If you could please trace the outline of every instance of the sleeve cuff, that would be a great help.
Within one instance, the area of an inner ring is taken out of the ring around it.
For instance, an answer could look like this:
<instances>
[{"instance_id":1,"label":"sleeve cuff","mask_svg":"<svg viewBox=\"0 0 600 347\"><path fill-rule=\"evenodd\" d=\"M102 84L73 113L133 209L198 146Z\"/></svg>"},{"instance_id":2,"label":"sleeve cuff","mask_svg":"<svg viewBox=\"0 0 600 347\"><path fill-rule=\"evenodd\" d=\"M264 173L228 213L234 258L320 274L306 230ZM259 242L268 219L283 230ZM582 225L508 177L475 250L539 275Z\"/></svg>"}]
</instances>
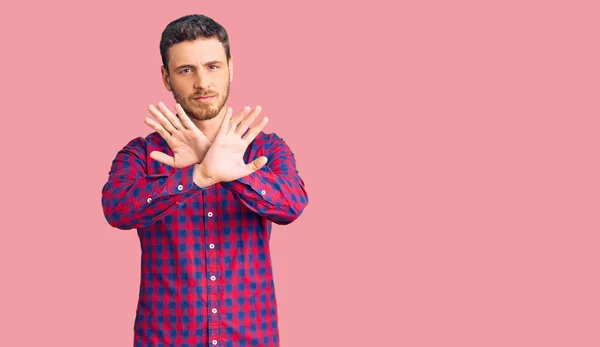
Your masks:
<instances>
[{"instance_id":1,"label":"sleeve cuff","mask_svg":"<svg viewBox=\"0 0 600 347\"><path fill-rule=\"evenodd\" d=\"M200 191L203 189L194 183L193 178L194 165L192 165L187 167L176 170L168 179L165 186L166 191L162 193L166 195L177 195L185 193Z\"/></svg>"},{"instance_id":2,"label":"sleeve cuff","mask_svg":"<svg viewBox=\"0 0 600 347\"><path fill-rule=\"evenodd\" d=\"M241 194L245 193L245 189L250 188L254 192L260 196L267 201L272 203L272 199L275 193L272 187L264 182L259 176L264 170L268 170L265 166L259 170L249 175L245 176L233 181L227 182L221 182L221 185L227 189L229 189L234 192Z\"/></svg>"}]
</instances>

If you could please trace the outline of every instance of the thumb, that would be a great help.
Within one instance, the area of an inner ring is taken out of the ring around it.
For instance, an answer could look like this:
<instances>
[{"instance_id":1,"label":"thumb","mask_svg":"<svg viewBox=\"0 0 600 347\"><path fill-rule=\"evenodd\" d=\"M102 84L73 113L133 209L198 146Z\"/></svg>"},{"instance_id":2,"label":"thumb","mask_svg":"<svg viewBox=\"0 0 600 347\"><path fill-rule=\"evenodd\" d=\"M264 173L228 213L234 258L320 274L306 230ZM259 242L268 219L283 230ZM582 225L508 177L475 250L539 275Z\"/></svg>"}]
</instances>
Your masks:
<instances>
[{"instance_id":1,"label":"thumb","mask_svg":"<svg viewBox=\"0 0 600 347\"><path fill-rule=\"evenodd\" d=\"M150 157L155 160L164 164L174 167L175 165L174 161L174 157L168 155L162 152L157 151L153 151L150 153Z\"/></svg>"},{"instance_id":2,"label":"thumb","mask_svg":"<svg viewBox=\"0 0 600 347\"><path fill-rule=\"evenodd\" d=\"M268 160L269 159L265 156L261 156L250 163L248 164L247 165L251 172L251 173L256 171L263 167L267 162Z\"/></svg>"}]
</instances>

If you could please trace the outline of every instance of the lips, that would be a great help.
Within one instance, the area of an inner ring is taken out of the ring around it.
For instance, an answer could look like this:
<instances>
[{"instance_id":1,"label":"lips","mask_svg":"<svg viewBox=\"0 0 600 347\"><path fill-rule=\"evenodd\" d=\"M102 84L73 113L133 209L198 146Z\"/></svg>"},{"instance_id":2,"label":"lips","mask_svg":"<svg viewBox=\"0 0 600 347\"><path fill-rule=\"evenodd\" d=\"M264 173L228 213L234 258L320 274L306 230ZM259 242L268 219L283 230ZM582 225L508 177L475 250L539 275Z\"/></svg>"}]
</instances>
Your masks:
<instances>
[{"instance_id":1,"label":"lips","mask_svg":"<svg viewBox=\"0 0 600 347\"><path fill-rule=\"evenodd\" d=\"M204 95L206 96L202 96L194 97L194 99L199 100L209 99L210 98L216 96L214 95Z\"/></svg>"},{"instance_id":2,"label":"lips","mask_svg":"<svg viewBox=\"0 0 600 347\"><path fill-rule=\"evenodd\" d=\"M202 96L194 98L194 101L199 104L212 102L212 100L215 95L209 95L205 96Z\"/></svg>"}]
</instances>

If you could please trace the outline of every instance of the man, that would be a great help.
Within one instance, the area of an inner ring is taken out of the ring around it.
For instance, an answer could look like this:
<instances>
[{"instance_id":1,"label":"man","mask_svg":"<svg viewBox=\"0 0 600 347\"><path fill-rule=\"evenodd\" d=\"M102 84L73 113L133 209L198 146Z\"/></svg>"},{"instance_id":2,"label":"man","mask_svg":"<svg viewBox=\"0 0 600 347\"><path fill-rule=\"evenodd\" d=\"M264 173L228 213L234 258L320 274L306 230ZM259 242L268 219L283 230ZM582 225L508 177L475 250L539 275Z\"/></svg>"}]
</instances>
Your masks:
<instances>
[{"instance_id":1,"label":"man","mask_svg":"<svg viewBox=\"0 0 600 347\"><path fill-rule=\"evenodd\" d=\"M161 71L164 84L177 101L175 115L163 103L148 106L153 118L144 120L156 132L132 140L116 155L102 191L102 204L105 216L111 226L121 229L137 228L141 246L141 282L134 326L134 346L279 346L277 311L269 246L271 223L289 224L300 215L308 203L303 181L298 174L293 153L283 140L274 133L261 132L268 120L264 117L255 127L250 127L260 112L259 105L253 110L246 106L236 117L226 105L233 72L227 33L223 27L204 15L188 15L171 22L163 31L160 46L163 65Z\"/></svg>"}]
</instances>

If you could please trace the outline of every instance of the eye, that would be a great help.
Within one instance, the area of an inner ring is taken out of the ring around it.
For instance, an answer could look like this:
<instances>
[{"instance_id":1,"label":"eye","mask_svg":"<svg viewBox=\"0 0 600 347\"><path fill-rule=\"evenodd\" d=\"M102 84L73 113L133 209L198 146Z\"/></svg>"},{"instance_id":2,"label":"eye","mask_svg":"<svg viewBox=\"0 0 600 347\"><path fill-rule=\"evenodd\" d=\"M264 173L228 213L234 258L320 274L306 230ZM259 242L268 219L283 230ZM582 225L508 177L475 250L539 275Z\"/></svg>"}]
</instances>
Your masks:
<instances>
[{"instance_id":1,"label":"eye","mask_svg":"<svg viewBox=\"0 0 600 347\"><path fill-rule=\"evenodd\" d=\"M212 70L217 69L219 67L215 65L211 65L208 67ZM214 69L213 68L214 66Z\"/></svg>"},{"instance_id":2,"label":"eye","mask_svg":"<svg viewBox=\"0 0 600 347\"><path fill-rule=\"evenodd\" d=\"M181 72L184 73L185 73L186 70L190 70L191 72L191 69L189 68L184 68L186 69L182 69Z\"/></svg>"}]
</instances>

